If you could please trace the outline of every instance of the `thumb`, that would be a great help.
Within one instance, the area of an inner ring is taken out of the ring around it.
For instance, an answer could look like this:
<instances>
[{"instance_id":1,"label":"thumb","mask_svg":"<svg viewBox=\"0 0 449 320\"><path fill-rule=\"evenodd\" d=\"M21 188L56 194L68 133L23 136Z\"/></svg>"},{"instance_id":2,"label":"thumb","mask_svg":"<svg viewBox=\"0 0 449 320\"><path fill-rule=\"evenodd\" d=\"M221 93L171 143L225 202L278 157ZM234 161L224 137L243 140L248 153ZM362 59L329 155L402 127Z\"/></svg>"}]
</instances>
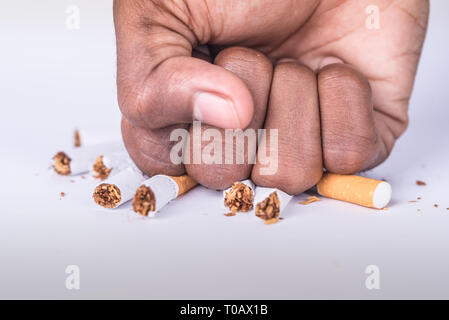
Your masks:
<instances>
[{"instance_id":1,"label":"thumb","mask_svg":"<svg viewBox=\"0 0 449 320\"><path fill-rule=\"evenodd\" d=\"M173 124L188 123L196 119L216 127L233 129L246 127L252 119L254 104L248 88L237 76L223 68L192 57L192 48L196 45L195 38L187 27L176 18L169 19L165 13L160 25L156 22L161 14L159 8L152 8L151 4L144 10L137 10L129 1L117 1L113 4L116 30L118 63L117 72L118 98L122 113L133 125L153 129L162 128ZM141 14L152 15L151 23L142 23Z\"/></svg>"}]
</instances>

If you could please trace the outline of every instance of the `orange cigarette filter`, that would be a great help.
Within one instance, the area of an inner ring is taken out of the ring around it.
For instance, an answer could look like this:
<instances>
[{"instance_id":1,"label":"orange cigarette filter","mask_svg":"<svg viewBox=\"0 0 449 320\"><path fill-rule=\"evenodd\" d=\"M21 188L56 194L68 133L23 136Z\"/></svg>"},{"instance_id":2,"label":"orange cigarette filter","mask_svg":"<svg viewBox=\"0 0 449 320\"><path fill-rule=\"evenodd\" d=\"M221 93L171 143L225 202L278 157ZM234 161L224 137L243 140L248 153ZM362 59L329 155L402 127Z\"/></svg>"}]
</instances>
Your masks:
<instances>
[{"instance_id":1,"label":"orange cigarette filter","mask_svg":"<svg viewBox=\"0 0 449 320\"><path fill-rule=\"evenodd\" d=\"M355 175L342 175L329 173L325 173L317 186L317 190L319 194L325 197L352 203L371 208L382 209L386 207L390 201L392 196L392 189L390 184L386 182L372 179Z\"/></svg>"},{"instance_id":2,"label":"orange cigarette filter","mask_svg":"<svg viewBox=\"0 0 449 320\"><path fill-rule=\"evenodd\" d=\"M177 184L179 189L178 193L178 197L179 196L187 192L193 188L198 184L195 180L188 175L184 175L182 176L170 176L171 179Z\"/></svg>"}]
</instances>

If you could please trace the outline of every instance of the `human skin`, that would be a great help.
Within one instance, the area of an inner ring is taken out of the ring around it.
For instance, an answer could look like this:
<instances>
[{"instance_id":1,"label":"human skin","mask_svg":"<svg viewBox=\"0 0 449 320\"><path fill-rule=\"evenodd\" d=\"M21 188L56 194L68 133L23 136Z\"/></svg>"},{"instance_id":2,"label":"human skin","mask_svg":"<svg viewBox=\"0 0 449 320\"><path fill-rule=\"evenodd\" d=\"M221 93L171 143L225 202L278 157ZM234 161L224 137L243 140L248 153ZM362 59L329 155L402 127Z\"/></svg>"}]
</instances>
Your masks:
<instances>
[{"instance_id":1,"label":"human skin","mask_svg":"<svg viewBox=\"0 0 449 320\"><path fill-rule=\"evenodd\" d=\"M159 173L178 175L187 172L206 187L221 189L250 176L257 185L279 188L291 194L301 193L317 183L324 169L333 173L352 174L375 167L388 157L396 141L408 126L408 106L426 32L429 8L428 0L227 0L114 0L118 63L117 78L119 104L123 114L122 129L124 141L130 155L139 167L148 174ZM279 168L274 175L261 175L261 165L175 165L170 160L170 152L173 142L169 142L170 132L176 128L188 128L194 119L217 128L261 128L279 130ZM380 29L366 28L366 8L371 5L380 7ZM212 54L200 52L199 47L206 45L212 49Z\"/></svg>"}]
</instances>

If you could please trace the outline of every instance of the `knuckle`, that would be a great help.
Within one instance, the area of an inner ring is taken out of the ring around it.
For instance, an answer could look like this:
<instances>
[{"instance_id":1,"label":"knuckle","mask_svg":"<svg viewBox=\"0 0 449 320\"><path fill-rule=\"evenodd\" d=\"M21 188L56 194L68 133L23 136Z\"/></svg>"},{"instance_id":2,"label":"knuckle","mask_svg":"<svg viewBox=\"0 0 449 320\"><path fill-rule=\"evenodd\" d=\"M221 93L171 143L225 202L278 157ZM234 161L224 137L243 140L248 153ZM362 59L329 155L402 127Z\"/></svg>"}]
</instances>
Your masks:
<instances>
[{"instance_id":1,"label":"knuckle","mask_svg":"<svg viewBox=\"0 0 449 320\"><path fill-rule=\"evenodd\" d=\"M301 83L305 81L305 78L313 83L316 82L316 75L312 70L305 66L293 61L286 62L282 62L278 63L275 67L275 75L276 79L299 82Z\"/></svg>"},{"instance_id":2,"label":"knuckle","mask_svg":"<svg viewBox=\"0 0 449 320\"><path fill-rule=\"evenodd\" d=\"M294 195L299 194L309 189L318 183L322 176L323 172L321 166L317 166L306 169L300 168L290 168L284 167L279 169L277 173L273 175L261 175L257 170L253 170L252 175L253 181L258 185L277 188L289 194Z\"/></svg>"},{"instance_id":3,"label":"knuckle","mask_svg":"<svg viewBox=\"0 0 449 320\"><path fill-rule=\"evenodd\" d=\"M191 164L185 166L188 174L199 183L207 188L219 190L223 190L231 186L234 182L243 180L249 177L249 168L245 166L244 167L240 166L237 167L232 165L195 165Z\"/></svg>"},{"instance_id":4,"label":"knuckle","mask_svg":"<svg viewBox=\"0 0 449 320\"><path fill-rule=\"evenodd\" d=\"M324 150L324 164L326 169L331 172L339 174L354 174L364 170L367 163L369 153L367 152L366 148L358 148L358 150L330 149Z\"/></svg>"},{"instance_id":5,"label":"knuckle","mask_svg":"<svg viewBox=\"0 0 449 320\"><path fill-rule=\"evenodd\" d=\"M370 85L367 79L360 73L358 71L347 65L341 64L332 64L325 67L319 71L318 78L318 82L321 89L328 87L332 89L337 89L341 87L347 87L353 89L358 89L362 91L366 91L366 88L370 88Z\"/></svg>"},{"instance_id":6,"label":"knuckle","mask_svg":"<svg viewBox=\"0 0 449 320\"><path fill-rule=\"evenodd\" d=\"M139 169L147 175L160 174L174 175L175 176L183 174L185 171L183 165L174 164L170 159L170 142L162 136L151 131L135 127L125 118L122 118L122 123L121 125L123 141L126 149L130 157Z\"/></svg>"},{"instance_id":7,"label":"knuckle","mask_svg":"<svg viewBox=\"0 0 449 320\"><path fill-rule=\"evenodd\" d=\"M260 72L271 73L272 69L272 64L270 60L262 53L253 49L242 47L231 47L223 50L219 53L215 59L215 63L222 66L226 68L228 64L229 65L237 64L241 66L246 65L256 72Z\"/></svg>"},{"instance_id":8,"label":"knuckle","mask_svg":"<svg viewBox=\"0 0 449 320\"><path fill-rule=\"evenodd\" d=\"M153 91L150 86L130 85L123 82L118 82L118 90L117 92L119 108L123 115L132 125L152 129L157 129L157 124L156 117L151 116L151 121L147 121L149 113L153 113Z\"/></svg>"},{"instance_id":9,"label":"knuckle","mask_svg":"<svg viewBox=\"0 0 449 320\"><path fill-rule=\"evenodd\" d=\"M361 129L354 128L350 131L343 129L333 132L335 133L327 132L323 135L323 158L325 168L329 171L340 174L353 174L365 170L371 163L381 142L380 137L375 130ZM347 132L352 132L351 134Z\"/></svg>"}]
</instances>

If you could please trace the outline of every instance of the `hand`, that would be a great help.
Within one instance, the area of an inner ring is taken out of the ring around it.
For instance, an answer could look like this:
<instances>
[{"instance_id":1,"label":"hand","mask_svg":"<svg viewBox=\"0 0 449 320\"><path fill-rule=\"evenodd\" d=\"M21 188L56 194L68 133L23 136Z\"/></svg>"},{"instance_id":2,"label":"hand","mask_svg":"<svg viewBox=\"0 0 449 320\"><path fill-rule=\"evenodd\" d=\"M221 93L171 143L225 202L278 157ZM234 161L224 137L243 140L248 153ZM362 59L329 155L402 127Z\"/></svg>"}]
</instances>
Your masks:
<instances>
[{"instance_id":1,"label":"hand","mask_svg":"<svg viewBox=\"0 0 449 320\"><path fill-rule=\"evenodd\" d=\"M406 129L408 120L407 111L426 30L429 4L427 0L302 0L203 1L187 0L115 0L114 5L118 58L118 98L123 115L123 136L131 156L142 170L148 173L182 174L186 170L203 185L224 189L234 181L246 178L252 170L252 179L259 185L277 187L296 195L314 185L321 176L323 168L336 173L351 174L374 167L387 158L396 140ZM261 164L251 165L175 165L168 159L172 143L168 143L168 135L175 127L187 128L193 119L201 120L209 125L222 128L260 128L265 117L265 129L279 129L279 169L275 175L260 175ZM379 30L369 30L365 25L366 18L365 9L370 5L377 5L381 10ZM214 55L194 50L207 43L213 52L222 50L211 64ZM250 49L227 47L242 46Z\"/></svg>"}]
</instances>

